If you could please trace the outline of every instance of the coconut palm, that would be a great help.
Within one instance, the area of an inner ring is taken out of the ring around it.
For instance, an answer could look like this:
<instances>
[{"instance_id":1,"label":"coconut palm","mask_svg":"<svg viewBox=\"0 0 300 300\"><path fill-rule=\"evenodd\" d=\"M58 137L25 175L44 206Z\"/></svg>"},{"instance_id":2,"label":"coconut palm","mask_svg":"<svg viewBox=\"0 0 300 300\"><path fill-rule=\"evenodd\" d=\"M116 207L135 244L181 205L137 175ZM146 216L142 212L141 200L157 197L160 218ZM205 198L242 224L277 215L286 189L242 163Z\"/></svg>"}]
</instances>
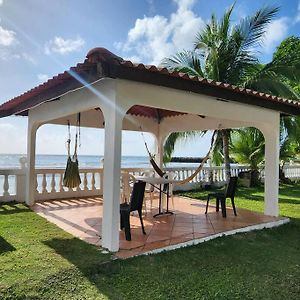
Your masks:
<instances>
[{"instance_id":1,"label":"coconut palm","mask_svg":"<svg viewBox=\"0 0 300 300\"><path fill-rule=\"evenodd\" d=\"M163 66L168 68L189 74L207 78L214 80L255 89L261 91L296 99L298 96L289 86L282 81L282 78L294 77L300 75L296 65L286 60L280 59L275 60L264 66L260 64L256 55L256 49L261 45L267 26L278 12L278 7L265 7L257 11L253 16L242 19L238 25L231 25L231 17L234 6L233 4L225 13L219 22L213 14L209 23L196 35L194 51L183 51L169 58L165 58L162 62ZM213 158L214 162L222 157L225 165L227 179L230 175L230 167L229 152L230 134L231 130L219 130L217 138L218 143L214 149ZM172 133L167 139L165 143L166 158L171 157L176 141L180 139L186 139L190 137L189 133ZM207 132L199 132L200 136ZM190 135L195 136L195 131Z\"/></svg>"},{"instance_id":2,"label":"coconut palm","mask_svg":"<svg viewBox=\"0 0 300 300\"><path fill-rule=\"evenodd\" d=\"M254 186L258 183L259 175L259 165L263 162L264 158L264 153L265 143L263 134L255 128L245 128L232 132L231 137L231 142L229 147L231 156L235 162L242 164L248 165L250 168L250 186Z\"/></svg>"},{"instance_id":3,"label":"coconut palm","mask_svg":"<svg viewBox=\"0 0 300 300\"><path fill-rule=\"evenodd\" d=\"M251 170L251 183L255 185L258 181L259 170L259 166L263 164L264 160L264 153L265 143L263 134L259 130L255 128L245 128L233 132L231 136L231 142L229 147L231 156L235 162L248 165ZM296 153L299 153L299 145L294 139L289 137L284 131L281 131L280 136L280 158L281 162L280 167L280 180L284 182L287 180L285 177L283 170L284 162L296 158Z\"/></svg>"},{"instance_id":4,"label":"coconut palm","mask_svg":"<svg viewBox=\"0 0 300 300\"><path fill-rule=\"evenodd\" d=\"M264 158L264 149L265 143L263 134L255 128L246 128L240 130L234 131L231 136L231 143L229 148L231 156L234 160L236 162L243 164L249 165L252 171L258 171L259 165L263 162Z\"/></svg>"}]
</instances>

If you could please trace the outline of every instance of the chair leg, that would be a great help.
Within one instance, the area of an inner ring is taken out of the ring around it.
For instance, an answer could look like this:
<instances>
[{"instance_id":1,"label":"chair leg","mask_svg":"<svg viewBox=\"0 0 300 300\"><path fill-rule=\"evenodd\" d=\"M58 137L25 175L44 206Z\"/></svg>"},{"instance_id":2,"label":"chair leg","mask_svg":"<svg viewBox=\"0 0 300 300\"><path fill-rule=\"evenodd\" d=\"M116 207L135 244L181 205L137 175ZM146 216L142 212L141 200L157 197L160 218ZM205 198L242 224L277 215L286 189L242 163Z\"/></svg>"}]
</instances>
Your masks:
<instances>
[{"instance_id":1,"label":"chair leg","mask_svg":"<svg viewBox=\"0 0 300 300\"><path fill-rule=\"evenodd\" d=\"M146 216L147 214L147 209L146 200L144 199L143 203L143 207L145 214Z\"/></svg>"},{"instance_id":2,"label":"chair leg","mask_svg":"<svg viewBox=\"0 0 300 300\"><path fill-rule=\"evenodd\" d=\"M144 227L142 216L142 215L141 211L138 211L141 224L142 228L143 235L144 234L146 234Z\"/></svg>"},{"instance_id":3,"label":"chair leg","mask_svg":"<svg viewBox=\"0 0 300 300\"><path fill-rule=\"evenodd\" d=\"M127 241L131 241L131 237L130 220L130 213L128 212L123 212L122 215L123 225L125 229L125 237Z\"/></svg>"},{"instance_id":4,"label":"chair leg","mask_svg":"<svg viewBox=\"0 0 300 300\"><path fill-rule=\"evenodd\" d=\"M207 199L206 208L205 214L207 214L208 210L209 200L210 200L210 196L208 195Z\"/></svg>"},{"instance_id":5,"label":"chair leg","mask_svg":"<svg viewBox=\"0 0 300 300\"><path fill-rule=\"evenodd\" d=\"M150 209L152 212L153 204L153 192L150 192Z\"/></svg>"},{"instance_id":6,"label":"chair leg","mask_svg":"<svg viewBox=\"0 0 300 300\"><path fill-rule=\"evenodd\" d=\"M173 209L175 209L174 204L174 199L173 188L173 184L169 184L171 185L168 187L170 187L170 191L169 192L171 196L172 204Z\"/></svg>"},{"instance_id":7,"label":"chair leg","mask_svg":"<svg viewBox=\"0 0 300 300\"><path fill-rule=\"evenodd\" d=\"M234 201L234 197L231 197L231 201L234 213L235 216L237 216L235 205Z\"/></svg>"},{"instance_id":8,"label":"chair leg","mask_svg":"<svg viewBox=\"0 0 300 300\"><path fill-rule=\"evenodd\" d=\"M217 196L216 201L216 212L219 212L219 204L220 200Z\"/></svg>"},{"instance_id":9,"label":"chair leg","mask_svg":"<svg viewBox=\"0 0 300 300\"><path fill-rule=\"evenodd\" d=\"M171 195L172 205L173 209L175 209L174 200L173 190L172 189Z\"/></svg>"},{"instance_id":10,"label":"chair leg","mask_svg":"<svg viewBox=\"0 0 300 300\"><path fill-rule=\"evenodd\" d=\"M123 230L124 226L123 215L121 211L120 216L120 229Z\"/></svg>"},{"instance_id":11,"label":"chair leg","mask_svg":"<svg viewBox=\"0 0 300 300\"><path fill-rule=\"evenodd\" d=\"M222 215L225 219L226 217L226 199L227 198L224 197L220 198L221 203Z\"/></svg>"}]
</instances>

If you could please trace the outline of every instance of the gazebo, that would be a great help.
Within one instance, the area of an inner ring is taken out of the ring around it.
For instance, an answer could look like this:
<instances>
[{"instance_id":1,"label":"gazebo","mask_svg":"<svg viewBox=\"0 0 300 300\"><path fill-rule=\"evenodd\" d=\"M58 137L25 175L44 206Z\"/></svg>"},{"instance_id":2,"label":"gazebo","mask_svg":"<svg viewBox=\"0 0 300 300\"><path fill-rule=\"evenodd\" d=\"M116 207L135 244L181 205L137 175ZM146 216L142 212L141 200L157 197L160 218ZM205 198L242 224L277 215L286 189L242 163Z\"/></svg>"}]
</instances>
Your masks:
<instances>
[{"instance_id":1,"label":"gazebo","mask_svg":"<svg viewBox=\"0 0 300 300\"><path fill-rule=\"evenodd\" d=\"M121 147L122 130L142 131L151 133L155 136L157 163L162 167L163 144L166 137L172 132L196 130L206 130L247 127L256 127L263 133L265 140L265 215L278 216L279 160L279 145L280 115L300 115L300 106L298 102L277 97L255 91L173 71L158 67L132 63L117 56L104 48L95 48L88 52L85 61L0 106L0 117L15 115L28 117L28 141L27 152L28 166L26 180L26 203L31 206L35 201L35 161L36 133L39 127L45 124L56 124L67 125L68 120L75 126L78 112L81 112L81 127L105 128L103 216L102 233L102 246L112 251L119 250L119 215Z\"/></svg>"}]
</instances>

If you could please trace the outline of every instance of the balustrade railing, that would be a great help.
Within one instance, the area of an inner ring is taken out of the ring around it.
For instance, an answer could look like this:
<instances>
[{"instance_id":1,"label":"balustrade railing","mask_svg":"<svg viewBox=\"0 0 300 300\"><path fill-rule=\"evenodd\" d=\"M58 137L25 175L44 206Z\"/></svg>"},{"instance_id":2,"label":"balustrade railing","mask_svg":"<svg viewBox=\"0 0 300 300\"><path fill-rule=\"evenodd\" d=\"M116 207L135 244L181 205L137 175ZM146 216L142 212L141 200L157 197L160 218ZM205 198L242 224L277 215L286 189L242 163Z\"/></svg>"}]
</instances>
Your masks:
<instances>
[{"instance_id":1,"label":"balustrade railing","mask_svg":"<svg viewBox=\"0 0 300 300\"><path fill-rule=\"evenodd\" d=\"M40 200L53 199L59 199L73 197L94 196L98 195L102 195L103 191L103 169L98 169L90 168L88 169L80 169L80 173L81 183L79 187L73 189L67 188L63 186L63 181L64 169L36 169L36 199Z\"/></svg>"},{"instance_id":2,"label":"balustrade railing","mask_svg":"<svg viewBox=\"0 0 300 300\"><path fill-rule=\"evenodd\" d=\"M18 201L22 201L21 196L22 198L22 194L21 189L26 187L25 186L25 174L24 170L20 169L0 169L0 202L3 201L7 202L8 201L12 201L14 200Z\"/></svg>"},{"instance_id":3,"label":"balustrade railing","mask_svg":"<svg viewBox=\"0 0 300 300\"><path fill-rule=\"evenodd\" d=\"M299 179L300 177L300 165L298 164L286 164L283 166L283 170L284 172L286 177L292 180Z\"/></svg>"},{"instance_id":4,"label":"balustrade railing","mask_svg":"<svg viewBox=\"0 0 300 300\"><path fill-rule=\"evenodd\" d=\"M63 179L64 169L36 169L36 182L35 186L36 192L35 196L36 200L60 199L76 197L99 196L103 194L103 168L87 168L80 169L81 185L75 189L69 189L63 186ZM0 202L17 201L22 202L25 198L25 192L26 186L25 182L26 176L25 168L19 169L0 169ZM190 183L178 188L191 189L203 184L212 182L219 183L225 182L225 170L223 166L211 167L205 166ZM172 177L178 180L182 180L188 177L195 172L196 167L169 167L164 170L172 173ZM293 180L300 179L300 164L287 164L283 167L286 177ZM122 168L122 173L126 172L135 176L148 175L153 176L154 172L152 168ZM231 176L237 176L240 172L249 170L248 166L235 165L231 167ZM261 178L264 178L264 169L260 169Z\"/></svg>"}]
</instances>

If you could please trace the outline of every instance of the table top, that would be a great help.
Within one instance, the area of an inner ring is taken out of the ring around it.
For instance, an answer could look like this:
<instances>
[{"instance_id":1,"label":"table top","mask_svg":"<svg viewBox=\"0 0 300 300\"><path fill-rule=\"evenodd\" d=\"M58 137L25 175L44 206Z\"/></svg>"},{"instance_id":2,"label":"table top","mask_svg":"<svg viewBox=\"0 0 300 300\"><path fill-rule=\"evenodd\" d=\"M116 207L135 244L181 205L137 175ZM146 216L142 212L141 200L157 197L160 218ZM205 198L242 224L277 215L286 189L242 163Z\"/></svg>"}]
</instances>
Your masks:
<instances>
[{"instance_id":1,"label":"table top","mask_svg":"<svg viewBox=\"0 0 300 300\"><path fill-rule=\"evenodd\" d=\"M151 184L170 184L174 183L179 182L178 180L165 178L161 177L155 177L139 176L135 176L135 179L138 181L142 181Z\"/></svg>"}]
</instances>

